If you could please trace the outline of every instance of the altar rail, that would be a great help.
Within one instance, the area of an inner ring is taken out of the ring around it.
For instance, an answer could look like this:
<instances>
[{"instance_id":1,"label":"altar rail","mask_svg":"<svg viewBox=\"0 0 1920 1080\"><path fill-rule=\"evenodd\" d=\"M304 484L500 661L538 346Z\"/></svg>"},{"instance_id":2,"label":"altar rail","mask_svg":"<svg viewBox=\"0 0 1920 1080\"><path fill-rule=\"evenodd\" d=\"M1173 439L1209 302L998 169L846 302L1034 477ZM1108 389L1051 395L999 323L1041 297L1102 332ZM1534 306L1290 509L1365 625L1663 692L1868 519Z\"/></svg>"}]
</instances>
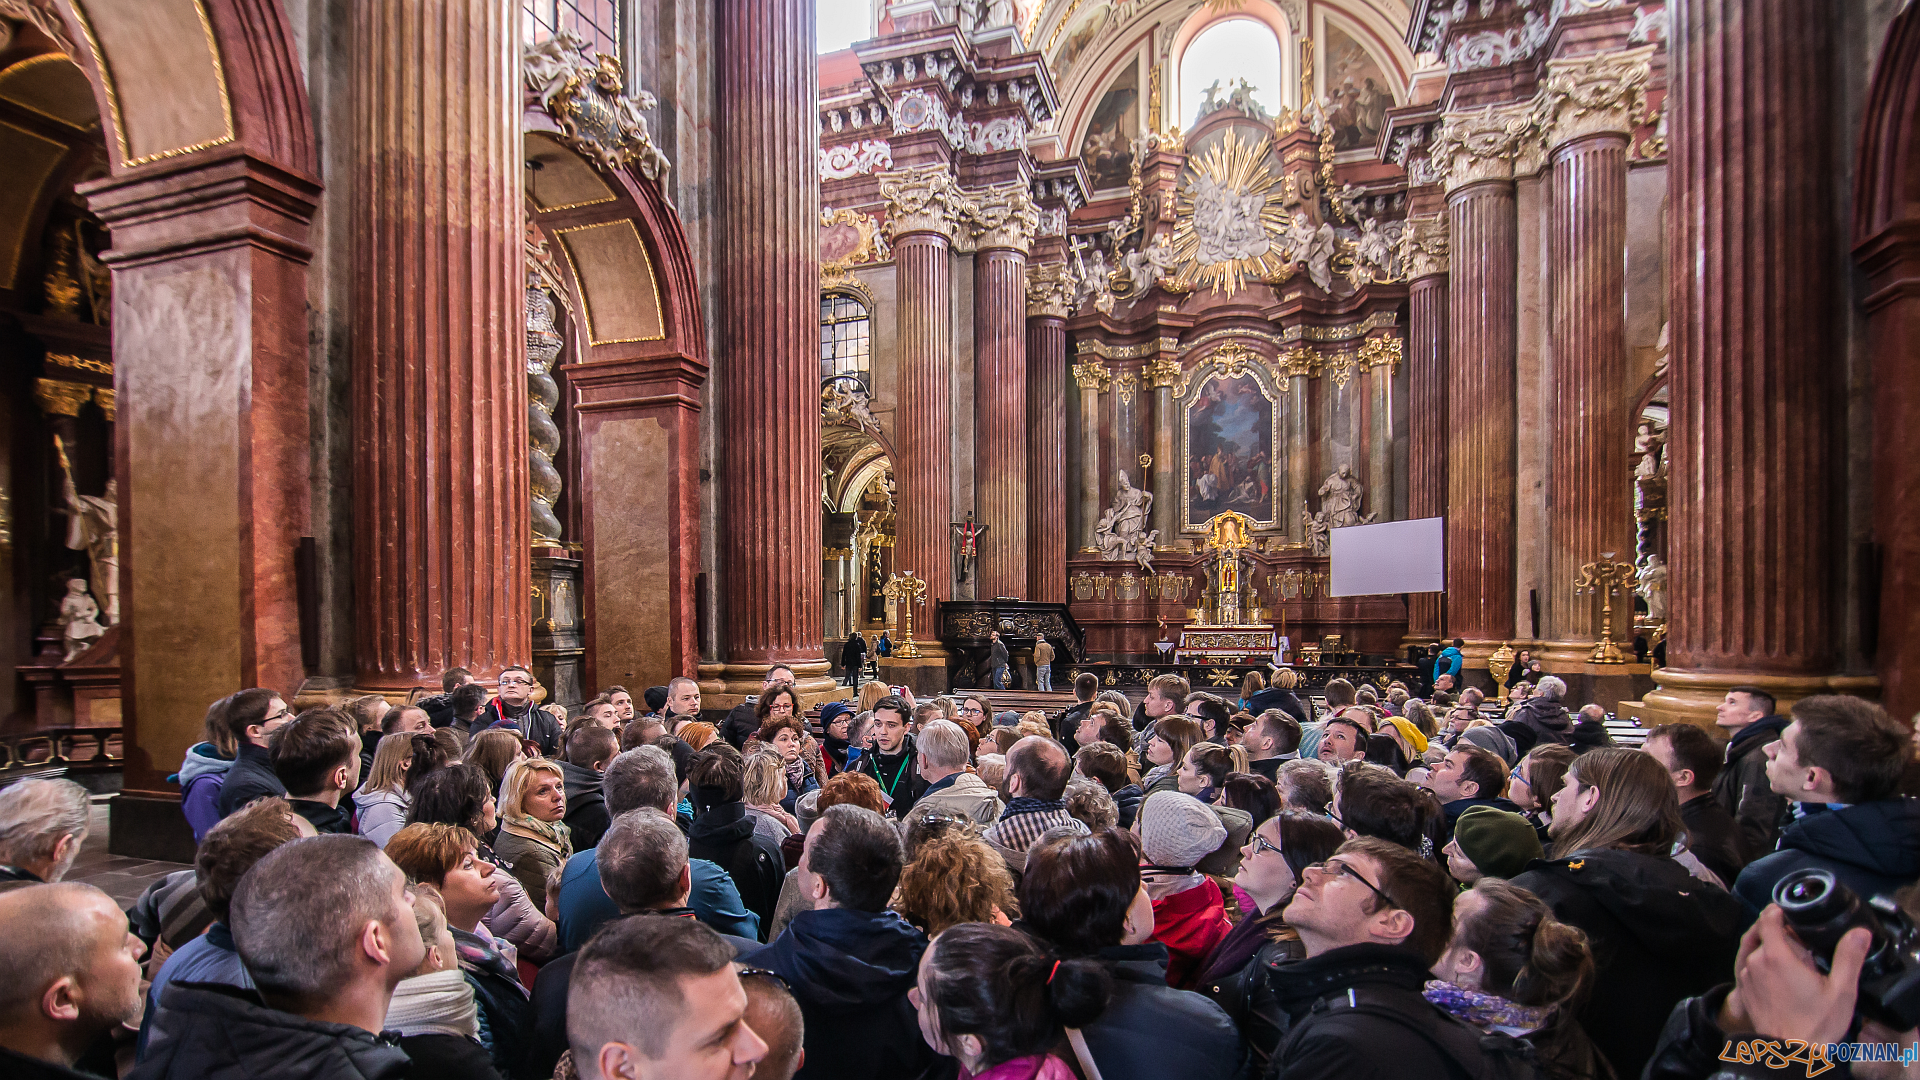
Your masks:
<instances>
[{"instance_id":1,"label":"altar rail","mask_svg":"<svg viewBox=\"0 0 1920 1080\"><path fill-rule=\"evenodd\" d=\"M31 778L56 777L72 772L94 772L109 771L122 767L124 747L121 727L90 727L42 729L0 735L0 786Z\"/></svg>"}]
</instances>

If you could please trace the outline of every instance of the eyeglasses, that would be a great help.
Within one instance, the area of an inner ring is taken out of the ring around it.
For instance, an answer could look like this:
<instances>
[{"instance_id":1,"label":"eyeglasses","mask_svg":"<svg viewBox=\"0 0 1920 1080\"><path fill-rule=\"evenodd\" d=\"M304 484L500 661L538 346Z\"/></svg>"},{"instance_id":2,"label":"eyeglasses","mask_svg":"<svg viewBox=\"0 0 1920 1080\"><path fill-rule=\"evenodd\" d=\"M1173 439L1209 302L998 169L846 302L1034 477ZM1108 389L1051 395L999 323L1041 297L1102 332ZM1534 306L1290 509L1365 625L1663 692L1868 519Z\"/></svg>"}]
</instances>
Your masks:
<instances>
[{"instance_id":1,"label":"eyeglasses","mask_svg":"<svg viewBox=\"0 0 1920 1080\"><path fill-rule=\"evenodd\" d=\"M503 686L510 685L521 685L530 686L534 684L531 679L516 677L503 677L499 680L499 684Z\"/></svg>"},{"instance_id":2,"label":"eyeglasses","mask_svg":"<svg viewBox=\"0 0 1920 1080\"><path fill-rule=\"evenodd\" d=\"M1278 846L1271 843L1255 832L1251 835L1252 855L1257 856L1263 851L1269 851L1277 855L1283 854L1282 849Z\"/></svg>"},{"instance_id":3,"label":"eyeglasses","mask_svg":"<svg viewBox=\"0 0 1920 1080\"><path fill-rule=\"evenodd\" d=\"M1519 781L1523 783L1527 782L1520 766L1515 766L1510 772L1509 776L1511 780Z\"/></svg>"},{"instance_id":4,"label":"eyeglasses","mask_svg":"<svg viewBox=\"0 0 1920 1080\"><path fill-rule=\"evenodd\" d=\"M1306 868L1309 873L1317 873L1331 877L1343 875L1349 876L1358 881L1375 894L1388 907L1401 910L1405 910L1386 893L1347 863L1333 860L1314 864Z\"/></svg>"},{"instance_id":5,"label":"eyeglasses","mask_svg":"<svg viewBox=\"0 0 1920 1080\"><path fill-rule=\"evenodd\" d=\"M771 970L754 967L742 967L737 969L737 975L742 978L751 977L762 977L771 979L778 983L782 988L791 991L791 987L781 975Z\"/></svg>"},{"instance_id":6,"label":"eyeglasses","mask_svg":"<svg viewBox=\"0 0 1920 1080\"><path fill-rule=\"evenodd\" d=\"M262 725L285 719L292 715L291 710L283 708L281 711L264 717L262 721Z\"/></svg>"}]
</instances>

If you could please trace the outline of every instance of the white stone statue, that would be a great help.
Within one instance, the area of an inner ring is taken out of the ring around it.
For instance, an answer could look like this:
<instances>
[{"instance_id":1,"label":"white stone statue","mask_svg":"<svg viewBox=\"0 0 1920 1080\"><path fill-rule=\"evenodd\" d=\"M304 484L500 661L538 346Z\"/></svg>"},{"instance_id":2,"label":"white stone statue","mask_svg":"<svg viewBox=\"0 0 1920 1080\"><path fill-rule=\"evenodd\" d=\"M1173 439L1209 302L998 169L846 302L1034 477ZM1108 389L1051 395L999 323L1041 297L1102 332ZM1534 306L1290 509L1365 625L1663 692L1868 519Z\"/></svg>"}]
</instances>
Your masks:
<instances>
[{"instance_id":1,"label":"white stone statue","mask_svg":"<svg viewBox=\"0 0 1920 1080\"><path fill-rule=\"evenodd\" d=\"M1331 223L1323 222L1315 232L1314 237L1304 256L1309 279L1322 291L1331 294L1333 278L1331 264L1336 251L1336 233Z\"/></svg>"},{"instance_id":2,"label":"white stone statue","mask_svg":"<svg viewBox=\"0 0 1920 1080\"><path fill-rule=\"evenodd\" d=\"M1193 181L1194 207L1193 227L1198 241L1196 260L1201 265L1211 265L1239 259L1257 259L1268 251L1270 243L1260 219L1265 197L1257 193L1248 193L1217 183L1212 177L1200 176Z\"/></svg>"},{"instance_id":3,"label":"white stone statue","mask_svg":"<svg viewBox=\"0 0 1920 1080\"><path fill-rule=\"evenodd\" d=\"M822 391L822 422L853 427L877 438L880 434L880 427L870 408L870 399L865 389L853 378L836 379Z\"/></svg>"},{"instance_id":4,"label":"white stone statue","mask_svg":"<svg viewBox=\"0 0 1920 1080\"><path fill-rule=\"evenodd\" d=\"M1352 269L1349 274L1350 285L1357 289L1369 282L1376 274L1383 278L1391 279L1397 276L1397 254L1387 235L1381 228L1377 218L1368 217L1361 219Z\"/></svg>"},{"instance_id":5,"label":"white stone statue","mask_svg":"<svg viewBox=\"0 0 1920 1080\"><path fill-rule=\"evenodd\" d=\"M1318 557L1327 557L1330 553L1330 532L1324 511L1318 514L1302 507L1302 521L1306 542L1312 554Z\"/></svg>"},{"instance_id":6,"label":"white stone statue","mask_svg":"<svg viewBox=\"0 0 1920 1080\"><path fill-rule=\"evenodd\" d=\"M71 661L83 652L105 632L98 620L99 608L87 590L87 583L84 579L74 578L67 581L67 592L61 599L58 620L62 628L62 636L65 644L64 661Z\"/></svg>"},{"instance_id":7,"label":"white stone statue","mask_svg":"<svg viewBox=\"0 0 1920 1080\"><path fill-rule=\"evenodd\" d=\"M1127 254L1123 259L1123 266L1132 284L1134 297L1139 297L1151 290L1172 272L1178 260L1171 246L1169 235L1163 232L1152 244L1145 245L1138 251Z\"/></svg>"},{"instance_id":8,"label":"white stone statue","mask_svg":"<svg viewBox=\"0 0 1920 1080\"><path fill-rule=\"evenodd\" d=\"M1639 425L1634 444L1634 452L1638 460L1635 466L1635 476L1637 480L1652 479L1661 473L1663 464L1661 451L1664 440L1662 436L1652 432L1650 425L1644 422Z\"/></svg>"},{"instance_id":9,"label":"white stone statue","mask_svg":"<svg viewBox=\"0 0 1920 1080\"><path fill-rule=\"evenodd\" d=\"M1336 472L1329 476L1317 492L1321 498L1322 513L1326 515L1328 528L1342 528L1372 523L1378 512L1363 516L1359 513L1363 497L1362 486L1349 465L1342 465Z\"/></svg>"},{"instance_id":10,"label":"white stone statue","mask_svg":"<svg viewBox=\"0 0 1920 1080\"><path fill-rule=\"evenodd\" d=\"M94 594L104 602L104 615L108 624L118 623L118 555L116 482L109 478L102 496L79 496L69 472L64 486L69 524L66 546L73 550L84 550L89 553L91 566L90 578Z\"/></svg>"},{"instance_id":11,"label":"white stone statue","mask_svg":"<svg viewBox=\"0 0 1920 1080\"><path fill-rule=\"evenodd\" d=\"M1664 623L1667 619L1667 590L1668 570L1662 558L1655 554L1648 554L1643 559L1637 574L1637 592L1646 601L1648 608L1647 621L1651 623Z\"/></svg>"},{"instance_id":12,"label":"white stone statue","mask_svg":"<svg viewBox=\"0 0 1920 1080\"><path fill-rule=\"evenodd\" d=\"M1113 506L1103 513L1095 532L1096 545L1107 561L1134 560L1148 573L1152 573L1152 555L1159 531L1148 529L1147 524L1154 495L1150 492L1132 485L1126 471L1121 470Z\"/></svg>"}]
</instances>

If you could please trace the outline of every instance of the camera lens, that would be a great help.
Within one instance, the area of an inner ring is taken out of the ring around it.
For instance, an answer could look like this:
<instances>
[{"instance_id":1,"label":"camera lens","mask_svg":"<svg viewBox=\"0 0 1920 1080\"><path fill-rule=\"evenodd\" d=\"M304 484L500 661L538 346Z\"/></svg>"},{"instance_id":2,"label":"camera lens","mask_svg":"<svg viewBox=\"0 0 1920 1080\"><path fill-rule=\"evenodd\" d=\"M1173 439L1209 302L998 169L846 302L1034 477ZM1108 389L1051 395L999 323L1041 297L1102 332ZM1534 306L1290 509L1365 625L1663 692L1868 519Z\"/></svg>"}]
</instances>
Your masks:
<instances>
[{"instance_id":1,"label":"camera lens","mask_svg":"<svg viewBox=\"0 0 1920 1080\"><path fill-rule=\"evenodd\" d=\"M1776 894L1776 901L1784 908L1803 908L1816 905L1830 893L1833 882L1832 877L1823 871L1816 874L1795 875L1782 880Z\"/></svg>"}]
</instances>

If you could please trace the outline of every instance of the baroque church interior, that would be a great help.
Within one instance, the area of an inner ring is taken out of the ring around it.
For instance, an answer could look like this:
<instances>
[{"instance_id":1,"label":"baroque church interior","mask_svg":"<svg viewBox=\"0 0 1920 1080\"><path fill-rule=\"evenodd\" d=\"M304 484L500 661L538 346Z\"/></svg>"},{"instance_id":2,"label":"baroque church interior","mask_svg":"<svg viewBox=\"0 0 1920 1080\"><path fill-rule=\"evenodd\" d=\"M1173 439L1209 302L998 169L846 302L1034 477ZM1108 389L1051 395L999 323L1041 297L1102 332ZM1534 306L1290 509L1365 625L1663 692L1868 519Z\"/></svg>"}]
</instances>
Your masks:
<instances>
[{"instance_id":1,"label":"baroque church interior","mask_svg":"<svg viewBox=\"0 0 1920 1080\"><path fill-rule=\"evenodd\" d=\"M1034 647L1048 643L1054 691L1083 671L1136 698L1159 673L1222 690L1279 659L1296 685L1419 678L1437 643L1463 639L1466 681L1497 690L1522 651L1627 723L1707 723L1727 687L1870 696L1904 718L1920 706L1903 664L1920 646L1920 468L1908 440L1920 381L1920 10L1892 0L1837 5L1661 0L0 0L0 543L6 546L2 702L10 770L54 759L120 771L115 848L180 851L176 771L210 703L245 687L276 687L294 706L437 691L443 670L531 665L548 701L573 708L605 687L697 678L709 713L756 694L770 665L789 666L807 707L853 694L839 677L847 638L888 639L871 676L925 695L989 683L993 633L1008 650L1007 689L1039 692ZM1343 596L1333 581L1338 529L1438 519L1430 590Z\"/></svg>"}]
</instances>

